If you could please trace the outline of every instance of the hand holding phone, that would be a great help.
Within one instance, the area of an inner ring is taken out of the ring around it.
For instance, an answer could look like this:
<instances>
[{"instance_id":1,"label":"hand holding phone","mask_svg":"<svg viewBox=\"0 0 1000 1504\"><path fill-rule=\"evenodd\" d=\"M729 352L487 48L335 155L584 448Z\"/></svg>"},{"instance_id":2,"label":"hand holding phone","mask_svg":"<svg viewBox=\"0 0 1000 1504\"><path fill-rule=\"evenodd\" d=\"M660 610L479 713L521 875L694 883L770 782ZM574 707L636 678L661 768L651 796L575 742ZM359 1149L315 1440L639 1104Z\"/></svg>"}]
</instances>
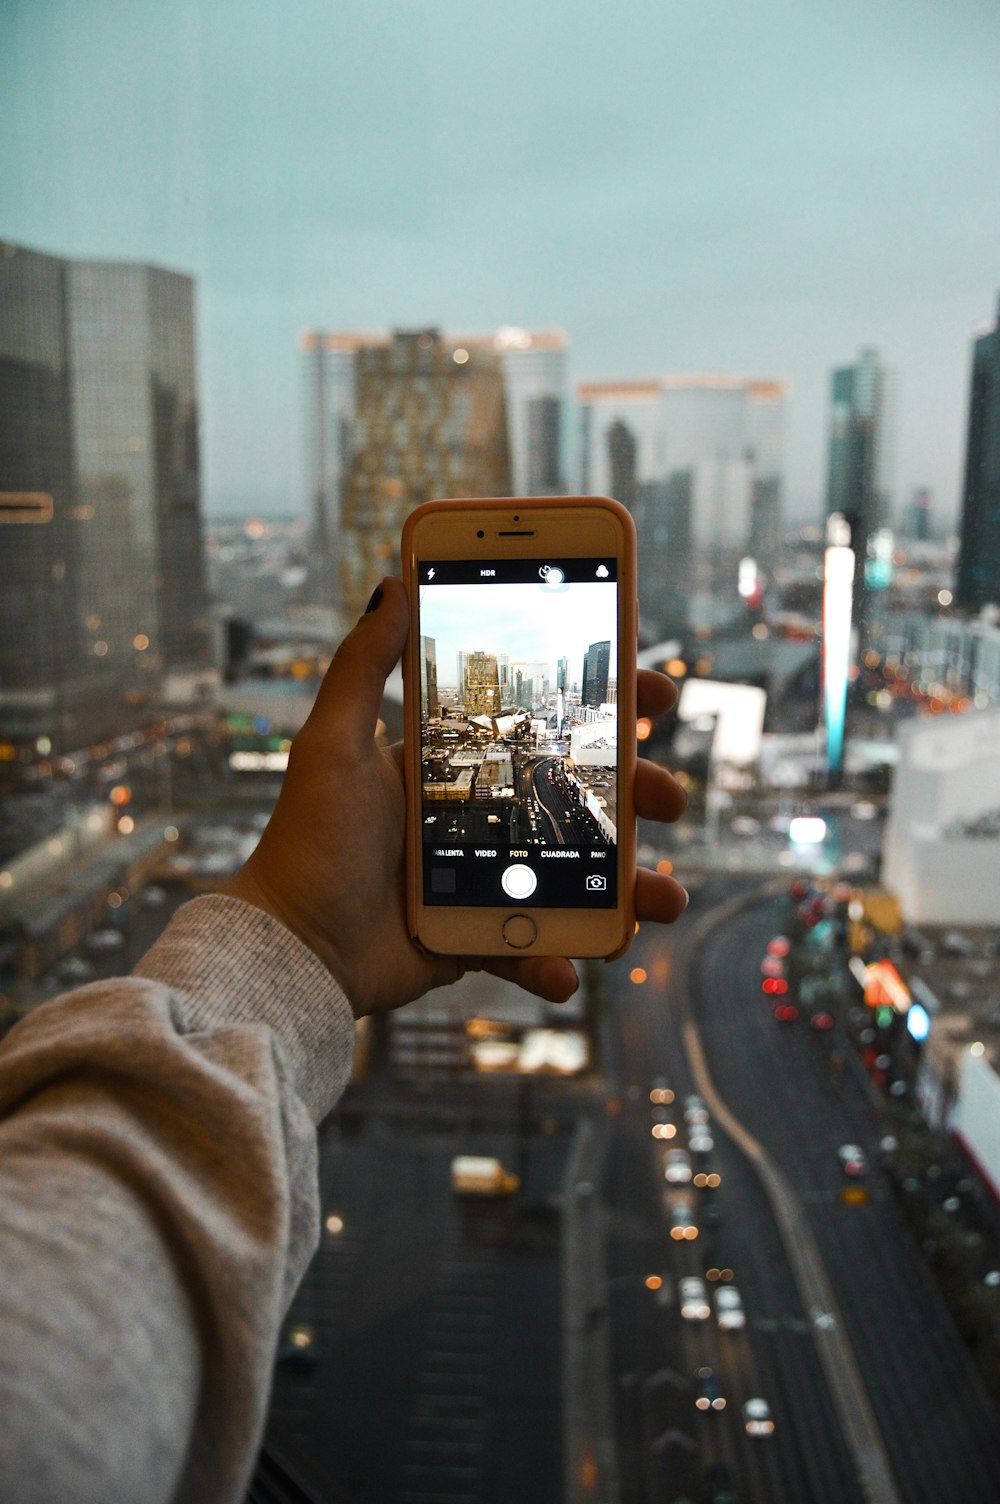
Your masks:
<instances>
[{"instance_id":1,"label":"hand holding phone","mask_svg":"<svg viewBox=\"0 0 1000 1504\"><path fill-rule=\"evenodd\" d=\"M565 1001L577 987L572 962L559 956L496 957L430 955L413 942L407 924L404 843L406 825L402 744L386 750L376 745L375 735L384 683L403 651L408 629L408 602L401 582L388 578L378 590L378 608L363 616L341 645L321 687L309 718L296 738L279 800L258 847L223 890L270 913L310 946L342 986L357 1017L394 1009L432 989L456 981L469 969L485 969L551 1002ZM671 821L682 812L686 796L666 770L640 760L635 785L636 811L646 819ZM639 869L634 886L637 918L669 923L683 911L686 894L673 878ZM669 679L648 670L637 675L639 715L654 716L669 708L676 696Z\"/></svg>"}]
</instances>

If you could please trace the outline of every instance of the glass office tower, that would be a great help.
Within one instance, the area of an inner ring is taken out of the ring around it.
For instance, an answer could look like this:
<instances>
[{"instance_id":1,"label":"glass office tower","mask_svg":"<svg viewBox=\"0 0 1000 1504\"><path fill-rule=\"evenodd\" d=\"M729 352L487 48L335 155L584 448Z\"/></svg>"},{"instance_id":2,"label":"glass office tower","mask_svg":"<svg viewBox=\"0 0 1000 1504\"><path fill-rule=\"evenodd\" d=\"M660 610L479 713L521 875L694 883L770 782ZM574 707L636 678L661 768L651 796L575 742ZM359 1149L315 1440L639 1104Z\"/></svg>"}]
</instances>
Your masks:
<instances>
[{"instance_id":1,"label":"glass office tower","mask_svg":"<svg viewBox=\"0 0 1000 1504\"><path fill-rule=\"evenodd\" d=\"M17 246L5 246L0 257L0 489L9 500L3 536L4 586L0 600L0 727L12 742L47 736L56 750L77 748L112 735L142 718L168 672L208 666L209 643L202 556L192 280L174 272L132 263L64 260ZM34 512L16 505L17 497L48 497Z\"/></svg>"},{"instance_id":2,"label":"glass office tower","mask_svg":"<svg viewBox=\"0 0 1000 1504\"><path fill-rule=\"evenodd\" d=\"M997 321L974 341L966 455L960 528L960 546L956 579L956 604L975 611L986 605L1000 605L1000 313Z\"/></svg>"},{"instance_id":3,"label":"glass office tower","mask_svg":"<svg viewBox=\"0 0 1000 1504\"><path fill-rule=\"evenodd\" d=\"M632 509L638 533L640 621L645 635L672 635L684 630L689 621L740 610L737 588L739 558L749 552L766 574L777 560L784 458L785 387L782 381L721 373L668 375L640 381L586 382L577 386L581 450L581 491L614 495Z\"/></svg>"}]
</instances>

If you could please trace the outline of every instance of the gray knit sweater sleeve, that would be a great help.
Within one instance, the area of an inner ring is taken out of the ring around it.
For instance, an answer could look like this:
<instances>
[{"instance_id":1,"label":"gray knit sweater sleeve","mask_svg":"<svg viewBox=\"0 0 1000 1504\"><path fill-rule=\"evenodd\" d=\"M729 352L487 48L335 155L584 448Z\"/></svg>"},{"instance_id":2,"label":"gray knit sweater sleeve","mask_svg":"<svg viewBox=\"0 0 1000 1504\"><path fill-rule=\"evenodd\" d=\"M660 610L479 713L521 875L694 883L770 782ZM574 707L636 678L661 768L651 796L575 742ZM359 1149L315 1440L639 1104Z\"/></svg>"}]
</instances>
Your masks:
<instances>
[{"instance_id":1,"label":"gray knit sweater sleeve","mask_svg":"<svg viewBox=\"0 0 1000 1504\"><path fill-rule=\"evenodd\" d=\"M265 1416L276 1336L291 1297L316 1244L318 1221L315 1126L336 1102L350 1071L355 1025L348 1002L316 957L280 924L240 900L212 896L186 904L131 977L91 984L35 1009L0 1045L0 1499L6 1504L237 1504L245 1492Z\"/></svg>"}]
</instances>

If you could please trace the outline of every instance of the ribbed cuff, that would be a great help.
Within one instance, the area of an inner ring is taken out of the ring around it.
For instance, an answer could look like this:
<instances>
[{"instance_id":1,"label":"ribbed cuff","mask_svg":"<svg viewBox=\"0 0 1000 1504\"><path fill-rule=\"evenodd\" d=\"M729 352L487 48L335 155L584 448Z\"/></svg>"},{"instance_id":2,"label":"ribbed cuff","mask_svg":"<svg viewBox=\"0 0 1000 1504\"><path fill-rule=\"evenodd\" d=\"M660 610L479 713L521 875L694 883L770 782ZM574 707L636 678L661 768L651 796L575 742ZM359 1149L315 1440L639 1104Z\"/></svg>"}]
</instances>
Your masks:
<instances>
[{"instance_id":1,"label":"ribbed cuff","mask_svg":"<svg viewBox=\"0 0 1000 1504\"><path fill-rule=\"evenodd\" d=\"M320 1123L338 1100L350 1075L355 1039L355 1019L344 993L312 951L277 920L251 904L229 896L209 895L193 899L178 911L158 941L134 968L134 975L162 983L177 995L189 1033L233 1025L254 1023L267 1025L280 1039L300 1095L315 1122Z\"/></svg>"}]
</instances>

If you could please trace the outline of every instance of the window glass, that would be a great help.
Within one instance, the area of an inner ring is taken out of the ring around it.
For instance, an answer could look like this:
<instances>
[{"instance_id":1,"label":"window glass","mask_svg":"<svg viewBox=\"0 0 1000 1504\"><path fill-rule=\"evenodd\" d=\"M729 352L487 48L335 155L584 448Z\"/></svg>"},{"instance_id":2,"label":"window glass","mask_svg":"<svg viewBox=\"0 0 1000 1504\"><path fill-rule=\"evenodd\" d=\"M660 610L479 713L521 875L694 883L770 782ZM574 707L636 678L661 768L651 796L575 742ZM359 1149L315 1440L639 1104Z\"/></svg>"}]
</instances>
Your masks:
<instances>
[{"instance_id":1,"label":"window glass","mask_svg":"<svg viewBox=\"0 0 1000 1504\"><path fill-rule=\"evenodd\" d=\"M255 848L326 665L381 576L397 570L401 520L432 495L613 494L631 509L639 537L640 661L681 684L677 713L637 727L641 753L678 771L691 803L675 830L640 824L640 860L687 883L693 903L671 932L643 925L627 958L585 970L577 1001L557 1011L477 974L359 1033L356 1078L321 1137L322 1241L282 1333L267 1440L286 1472L319 1499L706 1498L922 1501L992 1496L1000 1476L1000 903L1000 394L999 10L986 0L737 6L720 0L633 0L627 4L372 0L357 6L254 0L8 0L0 25L0 1027L72 984L127 972L190 895L214 890ZM532 667L533 736L587 708L563 660ZM471 629L435 682L461 716L472 654L490 661L500 700L514 671ZM400 691L390 680L378 732L387 744L402 734Z\"/></svg>"}]
</instances>

